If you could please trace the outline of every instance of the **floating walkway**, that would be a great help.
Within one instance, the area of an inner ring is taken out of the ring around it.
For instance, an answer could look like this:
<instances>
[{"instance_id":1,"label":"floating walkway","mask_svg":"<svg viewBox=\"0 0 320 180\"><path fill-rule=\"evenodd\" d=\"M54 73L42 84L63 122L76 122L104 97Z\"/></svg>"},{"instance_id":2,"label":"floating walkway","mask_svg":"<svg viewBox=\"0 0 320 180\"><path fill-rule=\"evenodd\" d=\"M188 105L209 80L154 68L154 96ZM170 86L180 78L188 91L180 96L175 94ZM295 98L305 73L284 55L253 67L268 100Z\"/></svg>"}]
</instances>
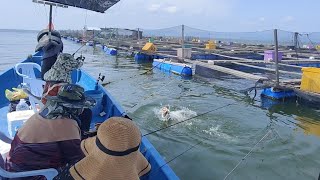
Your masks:
<instances>
[{"instance_id":1,"label":"floating walkway","mask_svg":"<svg viewBox=\"0 0 320 180\"><path fill-rule=\"evenodd\" d=\"M164 60L165 59L154 59L153 66L163 71L167 72L171 72L178 75L187 76L192 76L192 70L191 66L190 66L186 64L173 62Z\"/></svg>"}]
</instances>

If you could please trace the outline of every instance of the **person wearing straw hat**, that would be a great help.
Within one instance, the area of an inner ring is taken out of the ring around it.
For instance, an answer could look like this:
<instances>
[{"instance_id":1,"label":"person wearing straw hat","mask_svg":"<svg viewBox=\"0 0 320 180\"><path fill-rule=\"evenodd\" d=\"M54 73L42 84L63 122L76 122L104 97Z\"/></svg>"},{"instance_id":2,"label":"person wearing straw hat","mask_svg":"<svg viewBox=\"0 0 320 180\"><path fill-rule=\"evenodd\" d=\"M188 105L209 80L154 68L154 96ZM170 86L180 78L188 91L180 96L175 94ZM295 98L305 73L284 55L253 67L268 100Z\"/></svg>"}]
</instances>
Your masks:
<instances>
[{"instance_id":1,"label":"person wearing straw hat","mask_svg":"<svg viewBox=\"0 0 320 180\"><path fill-rule=\"evenodd\" d=\"M84 155L80 147L81 140L80 123L76 116L82 113L83 109L94 106L95 102L93 99L90 99L84 95L84 90L80 85L69 84L61 87L57 95L48 98L46 105L37 113L30 117L22 127L17 132L11 144L11 148L7 157L6 170L14 172L53 168L58 168L63 167L67 164L73 164L83 158ZM42 179L42 177L32 177L29 179Z\"/></svg>"},{"instance_id":2,"label":"person wearing straw hat","mask_svg":"<svg viewBox=\"0 0 320 180\"><path fill-rule=\"evenodd\" d=\"M91 180L102 180L106 179L111 180L135 180L147 175L151 168L151 166L147 160L139 150L141 139L141 134L138 128L134 123L134 122L126 118L120 117L111 117L100 125L96 136L86 139L81 142L81 148L85 156L85 157L70 168L65 170L64 172L58 175L57 179L84 180L82 179Z\"/></svg>"}]
</instances>

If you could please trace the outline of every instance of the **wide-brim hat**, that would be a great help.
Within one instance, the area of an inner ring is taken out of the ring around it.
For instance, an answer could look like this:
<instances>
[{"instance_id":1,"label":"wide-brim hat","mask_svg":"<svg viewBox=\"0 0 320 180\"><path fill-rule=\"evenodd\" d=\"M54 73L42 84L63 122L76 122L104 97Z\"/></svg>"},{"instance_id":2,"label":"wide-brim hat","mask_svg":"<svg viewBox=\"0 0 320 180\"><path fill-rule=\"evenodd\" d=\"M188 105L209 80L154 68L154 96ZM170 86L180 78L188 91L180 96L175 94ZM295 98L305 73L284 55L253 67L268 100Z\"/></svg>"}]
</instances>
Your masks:
<instances>
[{"instance_id":1,"label":"wide-brim hat","mask_svg":"<svg viewBox=\"0 0 320 180\"><path fill-rule=\"evenodd\" d=\"M47 96L47 101L54 101L60 104L65 107L72 108L89 108L95 106L96 102L92 97L86 96L85 95L84 90L81 86L74 84L68 84L61 86L56 96Z\"/></svg>"},{"instance_id":2,"label":"wide-brim hat","mask_svg":"<svg viewBox=\"0 0 320 180\"><path fill-rule=\"evenodd\" d=\"M57 58L56 62L52 65L51 69L46 72L43 77L45 81L52 81L61 82L72 83L72 76L71 74L73 70L80 68L83 64L83 60L80 58L74 58L73 55L72 55L68 53L60 53Z\"/></svg>"},{"instance_id":3,"label":"wide-brim hat","mask_svg":"<svg viewBox=\"0 0 320 180\"><path fill-rule=\"evenodd\" d=\"M131 120L120 117L112 117L101 124L98 130L97 136L86 139L81 142L81 148L86 157L71 167L69 171L73 178L77 180L80 179L109 179L113 180L118 179L127 179L125 180L137 179L151 170L151 166L147 160L139 150L141 139L141 134L138 128Z\"/></svg>"}]
</instances>

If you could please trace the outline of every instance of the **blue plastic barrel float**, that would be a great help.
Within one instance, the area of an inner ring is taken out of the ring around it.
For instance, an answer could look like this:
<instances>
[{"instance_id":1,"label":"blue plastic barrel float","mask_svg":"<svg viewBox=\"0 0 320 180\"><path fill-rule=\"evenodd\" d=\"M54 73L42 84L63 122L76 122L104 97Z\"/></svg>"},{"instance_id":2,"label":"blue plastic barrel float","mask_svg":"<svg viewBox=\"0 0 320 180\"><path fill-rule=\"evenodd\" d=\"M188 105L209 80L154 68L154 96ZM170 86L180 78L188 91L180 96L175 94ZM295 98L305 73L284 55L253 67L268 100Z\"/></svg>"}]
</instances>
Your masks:
<instances>
[{"instance_id":1,"label":"blue plastic barrel float","mask_svg":"<svg viewBox=\"0 0 320 180\"><path fill-rule=\"evenodd\" d=\"M261 92L261 96L276 100L280 100L285 99L294 98L296 97L296 93L292 90L276 90L273 88L267 88L265 89Z\"/></svg>"},{"instance_id":2,"label":"blue plastic barrel float","mask_svg":"<svg viewBox=\"0 0 320 180\"><path fill-rule=\"evenodd\" d=\"M148 54L141 52L137 52L134 57L135 61L138 63L152 63L154 59L162 59L166 58L165 56L154 54Z\"/></svg>"},{"instance_id":3,"label":"blue plastic barrel float","mask_svg":"<svg viewBox=\"0 0 320 180\"><path fill-rule=\"evenodd\" d=\"M106 54L114 56L118 55L117 54L117 49L113 48L110 48L104 45L103 47L102 45L102 48Z\"/></svg>"},{"instance_id":4,"label":"blue plastic barrel float","mask_svg":"<svg viewBox=\"0 0 320 180\"><path fill-rule=\"evenodd\" d=\"M167 61L165 61L161 59L154 59L153 66L161 70L184 76L192 76L192 68L189 66L185 64L181 63L175 63Z\"/></svg>"},{"instance_id":5,"label":"blue plastic barrel float","mask_svg":"<svg viewBox=\"0 0 320 180\"><path fill-rule=\"evenodd\" d=\"M139 52L135 54L134 58L137 63L152 63L153 61L153 57L154 59L153 55L148 54L140 52Z\"/></svg>"}]
</instances>

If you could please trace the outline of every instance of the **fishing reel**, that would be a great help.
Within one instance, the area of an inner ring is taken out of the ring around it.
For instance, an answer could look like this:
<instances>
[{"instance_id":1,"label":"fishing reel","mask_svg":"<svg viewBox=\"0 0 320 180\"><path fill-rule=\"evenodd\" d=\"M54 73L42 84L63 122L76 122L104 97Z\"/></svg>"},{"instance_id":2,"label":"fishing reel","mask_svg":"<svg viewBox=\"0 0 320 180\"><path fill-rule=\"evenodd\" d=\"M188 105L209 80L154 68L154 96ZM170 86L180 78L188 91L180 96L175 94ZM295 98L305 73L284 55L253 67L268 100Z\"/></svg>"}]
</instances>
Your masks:
<instances>
[{"instance_id":1,"label":"fishing reel","mask_svg":"<svg viewBox=\"0 0 320 180\"><path fill-rule=\"evenodd\" d=\"M103 74L102 76L100 72L97 80L97 82L101 81L102 83L104 81L105 77Z\"/></svg>"},{"instance_id":2,"label":"fishing reel","mask_svg":"<svg viewBox=\"0 0 320 180\"><path fill-rule=\"evenodd\" d=\"M79 61L84 61L85 59L85 57L81 55L75 59Z\"/></svg>"}]
</instances>

